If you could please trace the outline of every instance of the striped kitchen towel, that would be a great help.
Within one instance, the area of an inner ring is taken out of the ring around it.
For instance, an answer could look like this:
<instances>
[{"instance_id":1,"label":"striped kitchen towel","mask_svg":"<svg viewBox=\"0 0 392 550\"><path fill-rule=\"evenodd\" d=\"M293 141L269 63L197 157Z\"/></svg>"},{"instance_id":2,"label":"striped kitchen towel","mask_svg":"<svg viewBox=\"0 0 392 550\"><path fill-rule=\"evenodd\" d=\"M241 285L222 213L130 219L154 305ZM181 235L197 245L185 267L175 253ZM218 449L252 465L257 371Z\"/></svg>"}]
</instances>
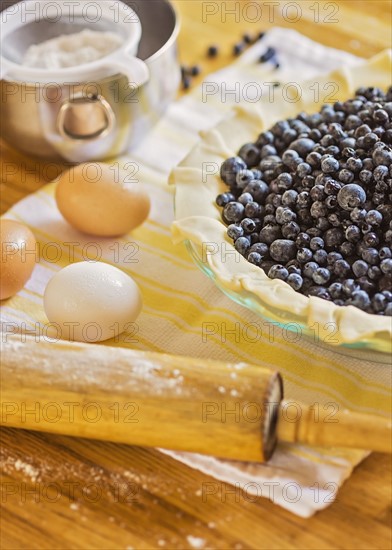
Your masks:
<instances>
[{"instance_id":1,"label":"striped kitchen towel","mask_svg":"<svg viewBox=\"0 0 392 550\"><path fill-rule=\"evenodd\" d=\"M110 340L103 344L223 360L261 364L279 369L285 380L286 398L333 409L336 404L353 410L386 416L390 414L390 367L367 357L337 353L308 340L292 341L280 328L264 326L262 320L221 293L208 278L199 271L182 245L173 245L170 228L173 218L173 190L167 185L169 173L199 139L199 131L211 128L247 93L271 93L274 81L299 83L346 64L358 64L361 60L343 52L321 46L293 31L276 28L268 33L264 40L250 48L240 59L222 71L208 76L204 85L171 106L163 118L145 140L128 155L112 161L126 166L131 161L137 165L137 177L149 192L152 200L152 211L146 223L122 239L97 239L80 234L66 223L57 210L54 198L55 182L45 186L14 206L5 216L26 223L33 231L39 244L40 258L32 277L24 289L1 306L1 321L27 331L35 330L44 332L47 321L43 308L43 294L46 284L58 270L74 261L99 259L116 265L131 275L139 285L144 298L144 308L137 322L137 332L120 336L117 342ZM165 451L175 458L216 478L241 488L249 494L262 496L300 516L307 517L332 503L339 487L367 452L336 449L325 450L297 445L281 445L270 462L264 465L233 462L193 454ZM261 65L254 62L267 46L277 47L282 68L275 70L268 64ZM17 178L24 174L26 187L41 171L45 163L36 163L35 173L27 173L20 165ZM13 154L5 148L3 163Z\"/></svg>"}]
</instances>

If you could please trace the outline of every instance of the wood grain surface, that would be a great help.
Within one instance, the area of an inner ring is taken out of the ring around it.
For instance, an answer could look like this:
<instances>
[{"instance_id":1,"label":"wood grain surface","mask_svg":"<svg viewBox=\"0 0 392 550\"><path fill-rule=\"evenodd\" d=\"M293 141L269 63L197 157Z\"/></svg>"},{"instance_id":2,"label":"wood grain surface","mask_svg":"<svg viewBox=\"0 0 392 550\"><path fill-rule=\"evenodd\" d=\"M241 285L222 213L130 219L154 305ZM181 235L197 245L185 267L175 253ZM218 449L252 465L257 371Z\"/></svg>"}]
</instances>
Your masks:
<instances>
[{"instance_id":1,"label":"wood grain surface","mask_svg":"<svg viewBox=\"0 0 392 550\"><path fill-rule=\"evenodd\" d=\"M251 498L237 489L208 477L156 451L116 444L8 429L1 431L1 549L83 549L228 548L236 550L248 549L391 549L391 460L387 455L373 454L361 464L339 492L336 503L307 521L296 517L263 498ZM248 2L204 2L189 0L175 0L181 18L180 53L183 63L201 65L205 74L231 62L231 47L244 31L256 32L277 25L293 28L322 43L369 57L390 45L391 2L387 0L351 0L330 2L298 1L302 12L298 21L292 24L293 14L285 10L290 2L283 1L273 9L274 2L258 2L262 10L262 18L251 24L252 14L246 12ZM41 172L35 159L28 160L2 145L1 212L6 211L12 204L46 183L36 175ZM213 42L221 47L221 54L216 60L205 60L205 49ZM16 162L18 170L10 175L4 170L5 162ZM236 19L223 11L234 7L239 13ZM217 12L203 21L203 10L210 9ZM193 82L201 81L202 75Z\"/></svg>"}]
</instances>

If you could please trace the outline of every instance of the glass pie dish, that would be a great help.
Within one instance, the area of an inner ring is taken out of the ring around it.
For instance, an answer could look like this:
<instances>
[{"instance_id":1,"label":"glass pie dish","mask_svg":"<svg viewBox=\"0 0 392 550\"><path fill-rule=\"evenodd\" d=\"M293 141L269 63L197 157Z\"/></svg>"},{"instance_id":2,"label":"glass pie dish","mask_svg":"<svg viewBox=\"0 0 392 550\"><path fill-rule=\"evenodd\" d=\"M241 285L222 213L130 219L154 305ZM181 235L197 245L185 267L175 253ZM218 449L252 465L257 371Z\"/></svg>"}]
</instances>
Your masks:
<instances>
[{"instance_id":1,"label":"glass pie dish","mask_svg":"<svg viewBox=\"0 0 392 550\"><path fill-rule=\"evenodd\" d=\"M332 103L350 98L360 86L386 88L390 85L391 65L391 52L387 51L356 67L345 68L321 77L317 81L319 96L317 103L309 83L303 82L301 99L294 102L279 100L271 104L262 100L255 104L245 104L233 109L228 116L213 129L202 133L198 144L172 173L171 182L176 186L175 201L175 220L172 226L175 242L184 242L196 263L227 296L266 320L275 323L289 331L316 339L322 345L333 346L335 350L343 352L351 350L379 352L376 361L390 362L392 330L392 317L369 314L353 306L341 306L314 296L308 297L295 291L285 281L269 279L259 267L251 264L236 251L226 232L226 227L221 220L221 213L215 202L216 196L228 189L219 176L220 165L226 159L235 155L243 144L255 140L260 133L273 125L276 121L292 117L303 111L310 113L317 112L324 103ZM337 92L332 99L330 92L331 82Z\"/></svg>"}]
</instances>

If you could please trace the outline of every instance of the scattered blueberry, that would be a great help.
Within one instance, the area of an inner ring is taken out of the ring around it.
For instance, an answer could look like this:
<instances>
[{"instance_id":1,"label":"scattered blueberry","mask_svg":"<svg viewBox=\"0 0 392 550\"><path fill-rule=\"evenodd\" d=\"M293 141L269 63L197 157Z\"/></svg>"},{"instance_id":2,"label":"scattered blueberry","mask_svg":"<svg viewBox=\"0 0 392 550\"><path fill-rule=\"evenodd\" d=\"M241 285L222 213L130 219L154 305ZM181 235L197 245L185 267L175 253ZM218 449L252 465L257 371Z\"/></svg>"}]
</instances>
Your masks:
<instances>
[{"instance_id":1,"label":"scattered blueberry","mask_svg":"<svg viewBox=\"0 0 392 550\"><path fill-rule=\"evenodd\" d=\"M213 58L217 56L219 52L219 50L218 46L214 45L210 45L207 51L207 56L211 58Z\"/></svg>"},{"instance_id":2,"label":"scattered blueberry","mask_svg":"<svg viewBox=\"0 0 392 550\"><path fill-rule=\"evenodd\" d=\"M260 56L259 61L262 63L264 63L270 60L276 56L276 51L274 48L270 47L268 47L266 51L263 55Z\"/></svg>"}]
</instances>

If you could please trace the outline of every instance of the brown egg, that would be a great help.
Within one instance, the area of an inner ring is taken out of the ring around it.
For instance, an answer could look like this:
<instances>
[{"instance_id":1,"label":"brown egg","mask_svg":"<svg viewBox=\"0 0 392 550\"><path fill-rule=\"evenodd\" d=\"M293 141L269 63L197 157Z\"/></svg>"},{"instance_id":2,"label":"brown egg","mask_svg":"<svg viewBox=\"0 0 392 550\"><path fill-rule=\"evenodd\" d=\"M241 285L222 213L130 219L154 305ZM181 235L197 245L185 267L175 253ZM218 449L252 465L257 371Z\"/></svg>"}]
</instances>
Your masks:
<instances>
[{"instance_id":1,"label":"brown egg","mask_svg":"<svg viewBox=\"0 0 392 550\"><path fill-rule=\"evenodd\" d=\"M75 228L84 233L104 237L113 237L126 234L144 222L150 212L150 200L141 183L129 181L133 178L128 172L122 169L118 169L118 165L112 165L101 163L85 163L67 170L60 176L56 190L56 200L58 208L65 219Z\"/></svg>"},{"instance_id":2,"label":"brown egg","mask_svg":"<svg viewBox=\"0 0 392 550\"><path fill-rule=\"evenodd\" d=\"M0 301L12 296L22 289L31 276L35 265L36 257L36 241L34 236L30 229L18 222L6 219L1 219L0 224L1 256L0 269Z\"/></svg>"}]
</instances>

